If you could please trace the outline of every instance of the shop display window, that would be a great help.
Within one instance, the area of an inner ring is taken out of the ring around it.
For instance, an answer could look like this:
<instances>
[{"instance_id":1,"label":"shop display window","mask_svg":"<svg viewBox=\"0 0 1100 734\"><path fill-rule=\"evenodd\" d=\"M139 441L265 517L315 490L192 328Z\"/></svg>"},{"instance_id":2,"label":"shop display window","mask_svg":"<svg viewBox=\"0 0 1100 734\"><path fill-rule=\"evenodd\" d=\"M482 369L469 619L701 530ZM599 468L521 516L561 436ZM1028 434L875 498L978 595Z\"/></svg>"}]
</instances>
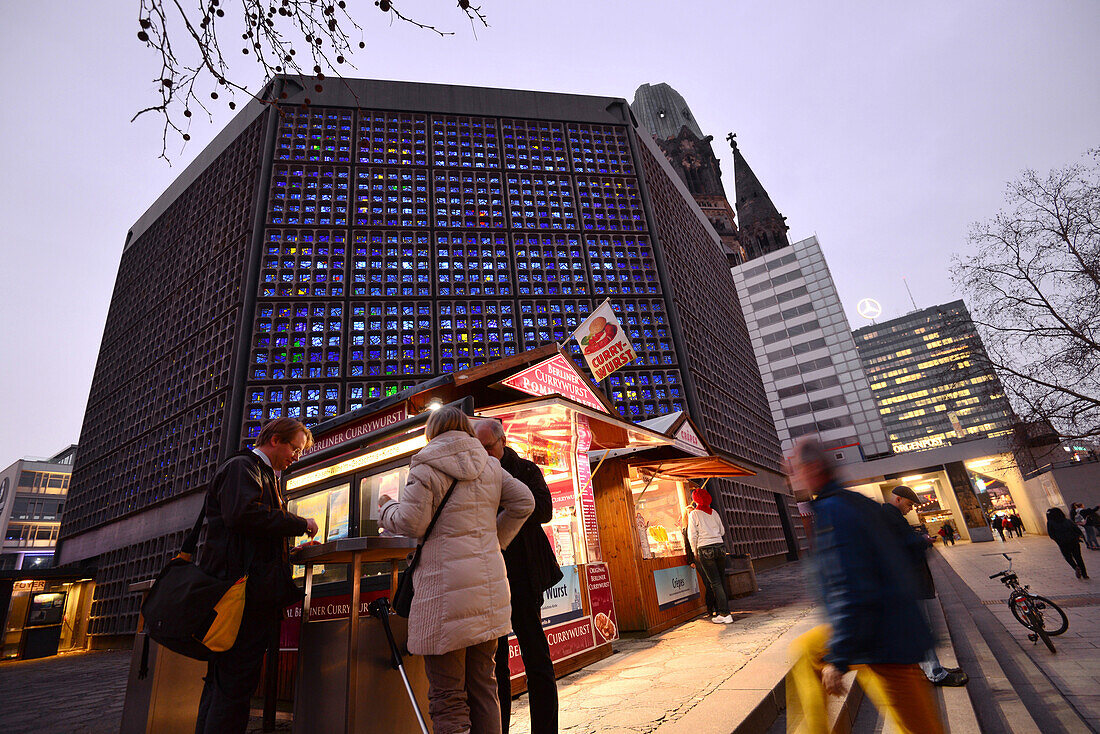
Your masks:
<instances>
[{"instance_id":1,"label":"shop display window","mask_svg":"<svg viewBox=\"0 0 1100 734\"><path fill-rule=\"evenodd\" d=\"M299 516L312 519L318 524L318 532L312 540L321 543L329 542L345 538L349 536L350 485L346 483L291 499L287 503L288 511ZM324 583L347 580L346 564L327 565L317 564L314 568L314 583ZM293 576L298 579L304 575L304 566L293 566ZM309 542L310 538L304 534L294 539L293 544L297 545Z\"/></svg>"},{"instance_id":2,"label":"shop display window","mask_svg":"<svg viewBox=\"0 0 1100 734\"><path fill-rule=\"evenodd\" d=\"M551 493L553 512L551 521L543 526L560 567L586 563L590 560L585 538L580 493L585 488L578 485L577 458L574 420L566 411L552 407L534 413L527 411L520 417L501 415L507 438L507 444L522 457L535 463L540 469ZM582 460L587 462L587 453Z\"/></svg>"},{"instance_id":3,"label":"shop display window","mask_svg":"<svg viewBox=\"0 0 1100 734\"><path fill-rule=\"evenodd\" d=\"M379 526L379 518L380 514L378 504L379 497L384 494L395 500L400 500L400 496L408 477L408 466L403 466L373 474L360 480L360 536L393 535Z\"/></svg>"},{"instance_id":4,"label":"shop display window","mask_svg":"<svg viewBox=\"0 0 1100 734\"><path fill-rule=\"evenodd\" d=\"M682 532L684 525L684 513L688 505L688 493L683 483L679 481L659 478L632 468L630 472L630 486L635 512L636 533L642 558L661 558L685 554Z\"/></svg>"}]
</instances>

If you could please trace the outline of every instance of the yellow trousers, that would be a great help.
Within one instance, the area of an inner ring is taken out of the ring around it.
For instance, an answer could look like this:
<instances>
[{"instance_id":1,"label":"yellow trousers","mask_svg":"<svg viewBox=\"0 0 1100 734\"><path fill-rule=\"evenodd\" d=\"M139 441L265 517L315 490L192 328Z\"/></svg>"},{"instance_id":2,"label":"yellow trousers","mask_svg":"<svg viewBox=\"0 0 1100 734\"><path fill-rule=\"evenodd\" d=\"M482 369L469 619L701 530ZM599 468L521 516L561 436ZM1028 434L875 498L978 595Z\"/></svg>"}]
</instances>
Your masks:
<instances>
[{"instance_id":1,"label":"yellow trousers","mask_svg":"<svg viewBox=\"0 0 1100 734\"><path fill-rule=\"evenodd\" d=\"M943 724L933 695L932 686L918 664L863 664L850 666L856 673L857 681L878 709L886 715L902 734L944 734ZM804 734L830 734L826 705L827 697L821 681L821 674L832 631L830 625L821 625L796 638L790 649L795 662L786 679L788 732Z\"/></svg>"}]
</instances>

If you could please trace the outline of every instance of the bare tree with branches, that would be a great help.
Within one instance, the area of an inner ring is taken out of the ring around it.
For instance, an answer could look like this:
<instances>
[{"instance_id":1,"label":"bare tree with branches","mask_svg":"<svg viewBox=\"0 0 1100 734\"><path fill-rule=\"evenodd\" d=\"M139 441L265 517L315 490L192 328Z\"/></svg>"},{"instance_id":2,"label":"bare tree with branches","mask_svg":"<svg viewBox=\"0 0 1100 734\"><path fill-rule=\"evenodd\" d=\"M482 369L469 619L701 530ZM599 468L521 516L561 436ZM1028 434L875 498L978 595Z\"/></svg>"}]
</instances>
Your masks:
<instances>
[{"instance_id":1,"label":"bare tree with branches","mask_svg":"<svg viewBox=\"0 0 1100 734\"><path fill-rule=\"evenodd\" d=\"M133 120L150 113L163 117L161 158L168 160L167 149L169 137L176 134L185 142L190 140L189 126L195 112L203 112L211 120L210 105L222 103L235 110L237 94L277 106L280 100L259 99L257 93L273 75L285 73L315 78L315 91L322 92L327 73L339 77L338 68L354 68L353 53L366 47L362 28L348 8L348 2L367 8L367 2L352 0L243 0L230 4L224 0L140 0L137 38L160 56L160 70L154 80L159 86L159 101L135 113ZM373 5L393 22L405 22L442 37L454 34L400 12L392 0L374 0ZM235 52L238 44L242 55L250 58L263 72L264 80L253 92L224 53ZM474 28L489 25L479 6L472 5L469 0L455 0L458 9Z\"/></svg>"},{"instance_id":2,"label":"bare tree with branches","mask_svg":"<svg viewBox=\"0 0 1100 734\"><path fill-rule=\"evenodd\" d=\"M966 294L971 314L985 341L989 363L997 372L1023 420L1053 426L1062 439L1100 438L1100 149L1091 150L1082 162L1053 170L1044 177L1029 169L1007 186L1006 207L993 219L973 225L969 238L969 252L955 258L954 282Z\"/></svg>"}]
</instances>

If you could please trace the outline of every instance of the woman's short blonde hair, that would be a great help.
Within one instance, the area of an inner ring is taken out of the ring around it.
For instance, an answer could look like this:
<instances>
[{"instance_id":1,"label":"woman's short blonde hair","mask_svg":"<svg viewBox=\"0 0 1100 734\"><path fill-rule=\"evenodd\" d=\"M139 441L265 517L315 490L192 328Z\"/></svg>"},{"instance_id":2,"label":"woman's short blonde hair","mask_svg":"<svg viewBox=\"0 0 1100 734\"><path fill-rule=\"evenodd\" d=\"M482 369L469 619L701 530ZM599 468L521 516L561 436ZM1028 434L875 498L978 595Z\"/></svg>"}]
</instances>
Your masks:
<instances>
[{"instance_id":1,"label":"woman's short blonde hair","mask_svg":"<svg viewBox=\"0 0 1100 734\"><path fill-rule=\"evenodd\" d=\"M461 409L451 406L446 406L435 411L429 416L426 426L426 435L429 441L443 433L456 430L475 436L469 418Z\"/></svg>"}]
</instances>

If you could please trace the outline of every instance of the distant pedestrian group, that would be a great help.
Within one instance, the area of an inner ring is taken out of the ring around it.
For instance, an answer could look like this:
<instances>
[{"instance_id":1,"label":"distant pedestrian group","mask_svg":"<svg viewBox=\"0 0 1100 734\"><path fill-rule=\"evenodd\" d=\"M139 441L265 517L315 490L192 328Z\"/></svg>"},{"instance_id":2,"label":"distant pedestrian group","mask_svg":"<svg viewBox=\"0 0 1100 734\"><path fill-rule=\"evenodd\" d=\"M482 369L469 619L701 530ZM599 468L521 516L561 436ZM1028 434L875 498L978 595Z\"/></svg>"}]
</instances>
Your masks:
<instances>
[{"instance_id":1,"label":"distant pedestrian group","mask_svg":"<svg viewBox=\"0 0 1100 734\"><path fill-rule=\"evenodd\" d=\"M1001 540L1005 541L1006 535L1011 538L1014 534L1017 537L1022 537L1024 528L1022 519L1018 514L1014 513L995 514L991 516L990 521L991 528L999 534Z\"/></svg>"},{"instance_id":2,"label":"distant pedestrian group","mask_svg":"<svg viewBox=\"0 0 1100 734\"><path fill-rule=\"evenodd\" d=\"M956 532L953 526L950 522L945 522L938 531L937 534L942 538L945 545L947 544L954 545L956 538Z\"/></svg>"},{"instance_id":3,"label":"distant pedestrian group","mask_svg":"<svg viewBox=\"0 0 1100 734\"><path fill-rule=\"evenodd\" d=\"M1100 550L1100 543L1097 542L1100 535L1100 506L1087 508L1080 501L1072 504L1070 520L1083 530L1086 547L1091 550Z\"/></svg>"}]
</instances>

